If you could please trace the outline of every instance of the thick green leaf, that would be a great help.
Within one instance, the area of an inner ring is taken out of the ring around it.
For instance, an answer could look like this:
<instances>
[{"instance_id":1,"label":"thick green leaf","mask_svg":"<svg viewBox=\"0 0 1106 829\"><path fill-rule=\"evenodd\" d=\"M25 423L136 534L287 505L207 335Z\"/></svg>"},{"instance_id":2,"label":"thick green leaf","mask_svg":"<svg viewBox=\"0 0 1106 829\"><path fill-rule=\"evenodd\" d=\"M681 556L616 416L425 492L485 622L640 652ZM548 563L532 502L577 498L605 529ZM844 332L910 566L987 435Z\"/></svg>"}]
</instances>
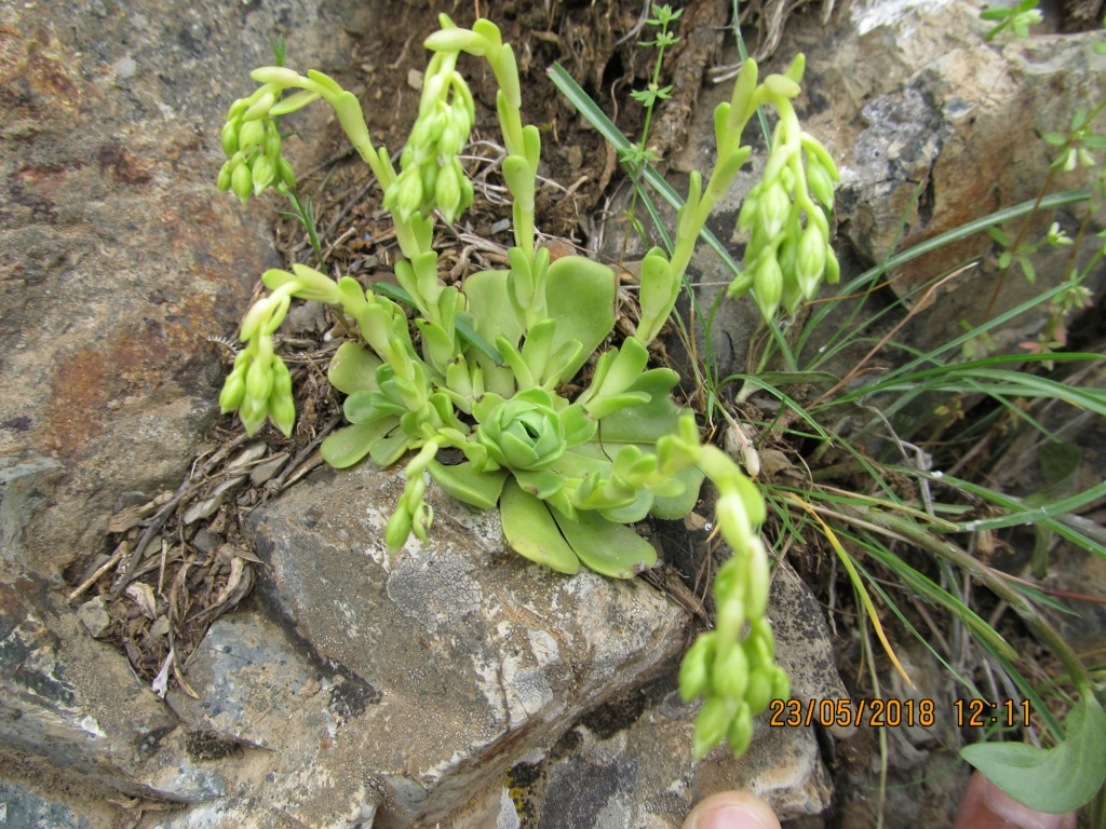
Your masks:
<instances>
[{"instance_id":1,"label":"thick green leaf","mask_svg":"<svg viewBox=\"0 0 1106 829\"><path fill-rule=\"evenodd\" d=\"M616 578L632 578L643 568L652 567L656 562L656 551L650 543L627 526L610 522L593 510L577 510L577 520L571 520L556 512L554 517L564 536L579 559L592 570L606 576Z\"/></svg>"},{"instance_id":2,"label":"thick green leaf","mask_svg":"<svg viewBox=\"0 0 1106 829\"><path fill-rule=\"evenodd\" d=\"M690 466L679 473L674 477L685 485L685 489L682 494L669 497L656 496L650 514L662 520L676 520L687 516L694 508L698 500L702 483L705 477L704 473L695 466Z\"/></svg>"},{"instance_id":3,"label":"thick green leaf","mask_svg":"<svg viewBox=\"0 0 1106 829\"><path fill-rule=\"evenodd\" d=\"M465 280L462 291L467 298L477 334L489 343L494 343L500 335L516 346L523 332L523 328L507 298L507 285L508 271L483 271L471 275ZM505 397L511 396L515 389L513 372L502 365L502 358L497 361L491 359L481 351L476 360L483 369L485 388Z\"/></svg>"},{"instance_id":4,"label":"thick green leaf","mask_svg":"<svg viewBox=\"0 0 1106 829\"><path fill-rule=\"evenodd\" d=\"M610 268L598 262L578 256L566 256L552 263L546 274L546 306L549 317L557 321L552 347L553 352L557 352L562 345L572 340L578 341L582 348L561 374L558 380L565 382L571 380L586 361L612 331L615 321L616 276ZM499 295L498 301L503 304L505 292Z\"/></svg>"},{"instance_id":5,"label":"thick green leaf","mask_svg":"<svg viewBox=\"0 0 1106 829\"><path fill-rule=\"evenodd\" d=\"M397 428L396 434L382 437L372 444L369 451L373 461L382 467L387 467L399 460L409 447L409 436Z\"/></svg>"},{"instance_id":6,"label":"thick green leaf","mask_svg":"<svg viewBox=\"0 0 1106 829\"><path fill-rule=\"evenodd\" d=\"M646 490L639 490L634 501L624 506L598 510L600 514L609 521L620 524L632 523L644 520L650 514L654 501L654 495Z\"/></svg>"},{"instance_id":7,"label":"thick green leaf","mask_svg":"<svg viewBox=\"0 0 1106 829\"><path fill-rule=\"evenodd\" d=\"M393 417L373 422L355 424L336 431L326 438L320 446L320 452L324 460L333 467L341 469L352 466L369 454L373 446L389 431L397 427L398 423L396 418Z\"/></svg>"},{"instance_id":8,"label":"thick green leaf","mask_svg":"<svg viewBox=\"0 0 1106 829\"><path fill-rule=\"evenodd\" d=\"M333 387L346 394L351 394L358 391L377 391L376 372L382 361L361 343L350 341L341 344L328 366L328 379Z\"/></svg>"},{"instance_id":9,"label":"thick green leaf","mask_svg":"<svg viewBox=\"0 0 1106 829\"><path fill-rule=\"evenodd\" d=\"M512 480L508 479L504 486L500 500L502 523L505 536L512 549L529 560L549 567L559 573L574 574L580 570L580 561L563 537L548 508L543 502L525 492Z\"/></svg>"},{"instance_id":10,"label":"thick green leaf","mask_svg":"<svg viewBox=\"0 0 1106 829\"><path fill-rule=\"evenodd\" d=\"M477 472L469 462L456 465L446 466L431 460L428 470L432 478L451 496L480 509L492 509L497 505L508 474L504 469L494 472Z\"/></svg>"},{"instance_id":11,"label":"thick green leaf","mask_svg":"<svg viewBox=\"0 0 1106 829\"><path fill-rule=\"evenodd\" d=\"M603 442L652 444L662 436L676 433L680 412L668 394L678 381L678 375L670 369L656 368L645 372L629 387L628 392L644 392L650 396L650 400L643 404L618 410L604 417L600 423L599 436Z\"/></svg>"},{"instance_id":12,"label":"thick green leaf","mask_svg":"<svg viewBox=\"0 0 1106 829\"><path fill-rule=\"evenodd\" d=\"M1054 814L1063 813L1077 809L1093 798L1106 779L1106 713L1089 690L1076 706L1069 711L1065 723L1066 740L1049 749L1041 749L1022 743L993 743L969 745L960 750L961 757L976 768L1014 799L1036 810Z\"/></svg>"}]
</instances>

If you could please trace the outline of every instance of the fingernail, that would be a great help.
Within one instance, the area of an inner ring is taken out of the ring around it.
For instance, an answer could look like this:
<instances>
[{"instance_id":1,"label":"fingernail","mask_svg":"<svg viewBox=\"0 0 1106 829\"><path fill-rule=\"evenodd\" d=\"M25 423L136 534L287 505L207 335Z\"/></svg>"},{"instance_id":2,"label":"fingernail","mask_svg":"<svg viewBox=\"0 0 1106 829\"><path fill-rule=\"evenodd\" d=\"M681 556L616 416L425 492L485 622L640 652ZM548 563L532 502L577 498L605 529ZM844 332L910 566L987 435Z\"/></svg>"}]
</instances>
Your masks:
<instances>
[{"instance_id":1,"label":"fingernail","mask_svg":"<svg viewBox=\"0 0 1106 829\"><path fill-rule=\"evenodd\" d=\"M757 813L738 805L728 804L712 810L702 817L694 829L769 829Z\"/></svg>"}]
</instances>

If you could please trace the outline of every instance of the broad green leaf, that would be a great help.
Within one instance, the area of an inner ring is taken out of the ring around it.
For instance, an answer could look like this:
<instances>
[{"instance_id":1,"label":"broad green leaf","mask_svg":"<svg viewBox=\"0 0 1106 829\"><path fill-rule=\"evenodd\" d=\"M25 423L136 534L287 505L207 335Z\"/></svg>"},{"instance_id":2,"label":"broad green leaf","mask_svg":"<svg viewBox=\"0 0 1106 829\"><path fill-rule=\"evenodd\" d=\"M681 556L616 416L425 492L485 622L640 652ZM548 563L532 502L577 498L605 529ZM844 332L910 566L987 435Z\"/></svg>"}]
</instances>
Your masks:
<instances>
[{"instance_id":1,"label":"broad green leaf","mask_svg":"<svg viewBox=\"0 0 1106 829\"><path fill-rule=\"evenodd\" d=\"M599 427L599 438L604 442L652 444L662 436L676 432L680 411L670 398L670 391L680 379L675 372L666 368L656 368L642 373L627 391L634 393L643 392L649 395L649 401L639 405L621 409L603 417Z\"/></svg>"},{"instance_id":2,"label":"broad green leaf","mask_svg":"<svg viewBox=\"0 0 1106 829\"><path fill-rule=\"evenodd\" d=\"M333 467L340 469L352 466L369 454L373 446L389 431L397 427L397 420L393 417L373 422L355 424L341 429L333 433L324 440L320 447L320 452L324 460Z\"/></svg>"},{"instance_id":3,"label":"broad green leaf","mask_svg":"<svg viewBox=\"0 0 1106 829\"><path fill-rule=\"evenodd\" d=\"M505 469L494 472L477 472L470 463L446 466L432 460L427 469L432 477L450 496L481 509L492 509L497 505L508 473Z\"/></svg>"},{"instance_id":4,"label":"broad green leaf","mask_svg":"<svg viewBox=\"0 0 1106 829\"><path fill-rule=\"evenodd\" d=\"M1022 743L990 743L969 745L960 750L961 757L980 771L1011 797L1029 807L1046 813L1059 814L1077 809L1093 798L1106 779L1106 713L1089 690L1076 706L1069 711L1065 723L1066 739L1052 748L1042 749Z\"/></svg>"},{"instance_id":5,"label":"broad green leaf","mask_svg":"<svg viewBox=\"0 0 1106 829\"><path fill-rule=\"evenodd\" d=\"M505 537L513 550L524 557L562 573L575 574L580 570L580 561L562 535L547 506L540 500L525 492L513 480L507 479L500 498L502 522Z\"/></svg>"},{"instance_id":6,"label":"broad green leaf","mask_svg":"<svg viewBox=\"0 0 1106 829\"><path fill-rule=\"evenodd\" d=\"M476 332L482 339L490 343L502 336L513 345L517 344L523 332L523 327L507 297L507 283L508 271L483 271L471 275L465 280L462 290L468 300ZM484 373L485 388L507 398L515 392L514 377L510 369L501 365L502 359L492 360L482 351L476 358Z\"/></svg>"},{"instance_id":7,"label":"broad green leaf","mask_svg":"<svg viewBox=\"0 0 1106 829\"><path fill-rule=\"evenodd\" d=\"M546 276L546 305L548 316L556 321L556 330L552 346L554 353L565 343L576 339L583 347L569 363L559 378L562 383L571 380L590 356L595 352L613 329L615 320L616 277L611 269L601 263L578 256L565 256L550 264ZM505 292L499 295L498 302L503 303Z\"/></svg>"},{"instance_id":8,"label":"broad green leaf","mask_svg":"<svg viewBox=\"0 0 1106 829\"><path fill-rule=\"evenodd\" d=\"M556 512L554 517L564 536L579 559L592 570L602 575L617 578L633 578L640 569L651 567L656 563L656 552L651 544L631 529L623 525L610 522L594 511L578 510L576 520L571 520Z\"/></svg>"},{"instance_id":9,"label":"broad green leaf","mask_svg":"<svg viewBox=\"0 0 1106 829\"><path fill-rule=\"evenodd\" d=\"M351 394L358 391L377 391L376 372L382 361L362 344L350 341L341 344L328 366L328 379L333 387L346 394Z\"/></svg>"},{"instance_id":10,"label":"broad green leaf","mask_svg":"<svg viewBox=\"0 0 1106 829\"><path fill-rule=\"evenodd\" d=\"M700 489L705 476L703 472L694 466L690 466L679 473L674 477L685 485L685 491L680 495L668 497L655 497L650 514L662 520L676 520L687 516L694 508L699 498Z\"/></svg>"},{"instance_id":11,"label":"broad green leaf","mask_svg":"<svg viewBox=\"0 0 1106 829\"><path fill-rule=\"evenodd\" d=\"M374 462L381 467L387 467L399 460L409 447L409 436L400 430L395 434L382 437L371 445L369 452Z\"/></svg>"},{"instance_id":12,"label":"broad green leaf","mask_svg":"<svg viewBox=\"0 0 1106 829\"><path fill-rule=\"evenodd\" d=\"M601 515L609 521L619 524L627 524L644 520L650 514L654 499L653 494L644 489L639 491L634 501L624 506L597 510Z\"/></svg>"}]
</instances>

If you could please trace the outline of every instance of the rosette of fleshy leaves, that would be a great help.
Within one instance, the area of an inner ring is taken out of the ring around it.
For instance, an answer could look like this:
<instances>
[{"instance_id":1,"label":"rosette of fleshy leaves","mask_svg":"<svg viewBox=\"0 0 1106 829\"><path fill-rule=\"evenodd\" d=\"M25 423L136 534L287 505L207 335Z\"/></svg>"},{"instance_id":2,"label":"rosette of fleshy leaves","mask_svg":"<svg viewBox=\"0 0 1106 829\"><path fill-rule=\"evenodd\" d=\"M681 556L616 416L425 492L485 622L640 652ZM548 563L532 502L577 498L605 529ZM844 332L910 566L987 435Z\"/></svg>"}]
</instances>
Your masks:
<instances>
[{"instance_id":1,"label":"rosette of fleshy leaves","mask_svg":"<svg viewBox=\"0 0 1106 829\"><path fill-rule=\"evenodd\" d=\"M802 300L814 298L823 280L835 285L840 279L840 268L829 239L829 218L834 202L834 184L840 177L831 156L817 139L802 130L790 100L799 95L804 63L800 55L784 75L770 75L757 90L757 102L771 104L780 116L773 133L768 161L760 181L750 191L739 213L738 227L750 236L743 257L744 271L728 288L729 296L737 296L751 288L763 316L769 320L780 306L792 314Z\"/></svg>"},{"instance_id":2,"label":"rosette of fleshy leaves","mask_svg":"<svg viewBox=\"0 0 1106 829\"><path fill-rule=\"evenodd\" d=\"M455 68L457 53L438 52L431 60L425 75L417 119L400 157L401 173L385 195L384 206L407 222L416 212L427 218L436 207L450 223L472 204L474 194L473 187L460 163L459 154L467 143L475 118L475 109L471 92L462 75Z\"/></svg>"},{"instance_id":3,"label":"rosette of fleshy leaves","mask_svg":"<svg viewBox=\"0 0 1106 829\"><path fill-rule=\"evenodd\" d=\"M355 324L361 340L342 344L327 370L332 386L346 394L344 413L350 424L325 438L320 453L333 467L349 467L367 457L386 467L406 456L404 491L386 525L384 539L391 550L428 535L435 514L426 498L431 480L447 494L477 508L500 510L506 541L521 555L565 574L583 569L625 579L656 562L656 549L630 526L651 516L673 520L687 515L696 504L704 477L710 475L721 493L717 509L719 529L752 575L738 579L744 610L721 616L706 663L733 664L733 646L746 619L754 625L756 665L772 666L770 632L754 589L766 596L767 557L757 535L765 507L757 489L719 449L701 444L694 415L677 407L670 395L680 377L669 368L649 368L648 344L663 322L604 350L616 324L617 274L608 266L576 255L556 259L534 243L533 206L541 139L537 128L521 125L521 93L512 50L489 21L478 21L470 31L456 28L443 16L443 32L427 41L438 52L430 67L420 118L465 107L471 125L471 99L454 83L453 68L459 50L487 59L500 86L496 105L508 153L503 172L514 201L515 246L508 251L508 269L471 273L458 288L440 283L429 213L435 206L450 216L454 202L441 203L436 177L431 202L424 185L418 199L399 196L403 178L394 174L386 149L372 147L356 99L323 76L270 68L253 74L260 83L303 88L285 100L289 109L321 95L335 107L346 133L387 190L403 258L395 265L398 285L365 287L349 276L335 280L304 266L264 274L271 295L252 307L240 331L248 356L225 390L225 409L237 408L251 432L269 416L283 429L292 422L277 398L272 336L293 297L335 304ZM703 746L711 742L726 714L724 733L741 743L742 731L731 723L754 709L757 696L717 668L717 678L687 689L726 704L704 706ZM656 296L654 317L664 313L683 271L653 250L642 268ZM427 127L424 155L411 154L403 173L424 182L420 170L433 163L441 177L442 137ZM681 234L698 235L698 217L681 220ZM273 382L249 381L254 366L266 367ZM727 175L732 177L743 158L730 152ZM578 374L596 354L586 382ZM695 240L678 242L688 252Z\"/></svg>"}]
</instances>

